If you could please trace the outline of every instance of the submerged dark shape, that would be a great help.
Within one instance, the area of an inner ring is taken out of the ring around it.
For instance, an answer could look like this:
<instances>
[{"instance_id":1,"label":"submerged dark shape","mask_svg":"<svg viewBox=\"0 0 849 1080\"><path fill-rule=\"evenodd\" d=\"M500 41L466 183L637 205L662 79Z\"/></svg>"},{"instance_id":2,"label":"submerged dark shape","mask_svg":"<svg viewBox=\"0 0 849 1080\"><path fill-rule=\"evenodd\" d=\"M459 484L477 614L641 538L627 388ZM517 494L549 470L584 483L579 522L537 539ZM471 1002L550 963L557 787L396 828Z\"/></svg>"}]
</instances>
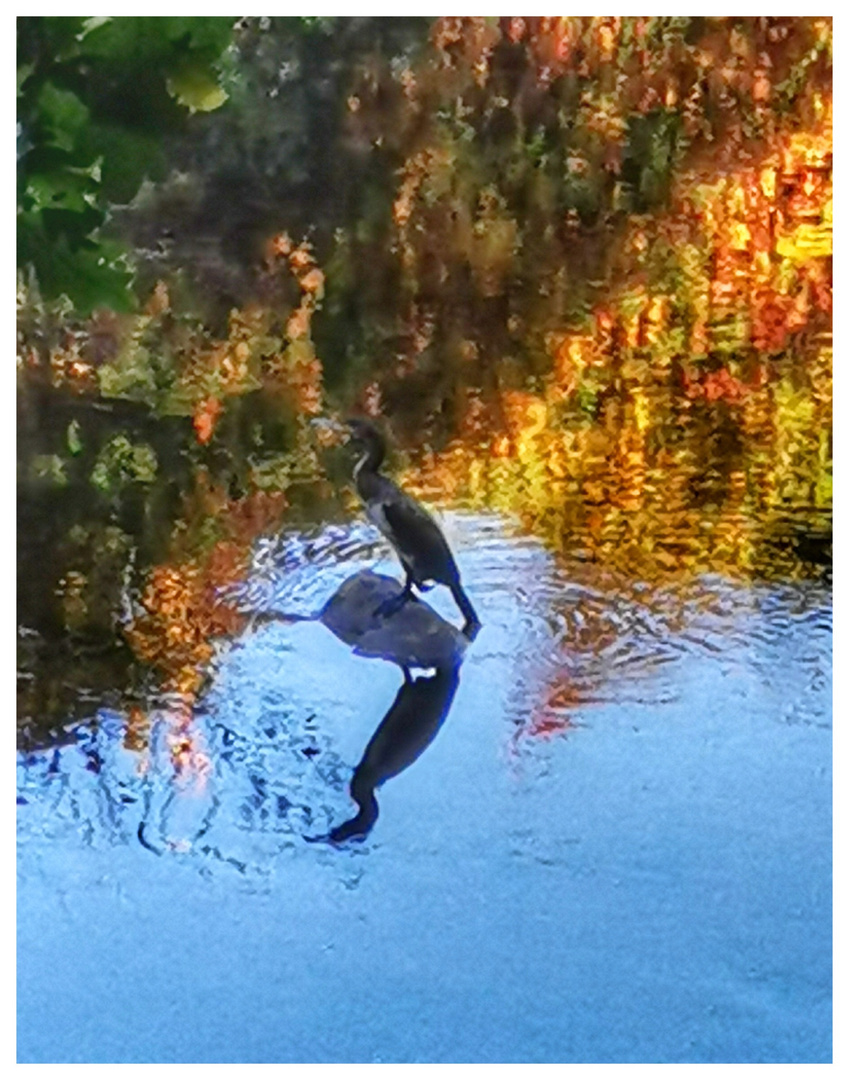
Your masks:
<instances>
[{"instance_id":1,"label":"submerged dark shape","mask_svg":"<svg viewBox=\"0 0 849 1080\"><path fill-rule=\"evenodd\" d=\"M444 619L427 604L415 597L410 597L408 602L396 603L405 590L396 579L364 569L350 576L314 616L294 616L273 612L261 614L256 622L319 620L358 655L389 660L404 669L406 680L410 681L410 667L455 669L462 660L470 638ZM383 607L395 608L386 614Z\"/></svg>"},{"instance_id":2,"label":"submerged dark shape","mask_svg":"<svg viewBox=\"0 0 849 1080\"><path fill-rule=\"evenodd\" d=\"M481 625L478 617L461 584L458 567L440 527L427 511L393 482L378 471L385 457L385 440L377 428L368 420L356 418L348 421L353 440L362 445L365 450L354 468L353 477L369 518L390 542L401 560L406 574L406 585L398 598L388 601L381 610L387 614L403 606L412 595L413 586L422 591L432 582L447 585L464 616L466 636L473 637Z\"/></svg>"},{"instance_id":3,"label":"submerged dark shape","mask_svg":"<svg viewBox=\"0 0 849 1080\"><path fill-rule=\"evenodd\" d=\"M364 838L373 827L380 812L374 791L385 781L399 774L415 761L432 742L447 716L459 683L459 668L440 668L433 676L417 678L404 684L368 744L361 760L355 769L350 785L350 794L360 809L355 816L331 831L325 839L338 843L354 838Z\"/></svg>"},{"instance_id":4,"label":"submerged dark shape","mask_svg":"<svg viewBox=\"0 0 849 1080\"><path fill-rule=\"evenodd\" d=\"M405 680L394 701L367 746L351 780L350 792L359 809L356 815L326 835L304 837L311 842L339 842L368 835L380 812L374 792L381 783L405 770L427 748L447 716L459 682L459 670L471 635L462 633L416 596L408 596L400 606L395 601L405 591L396 579L364 569L350 576L316 614L311 616L264 612L255 619L258 624L279 620L285 622L320 621L358 655L389 660L403 668ZM413 678L409 670L413 667L437 669L432 676ZM388 615L381 610L389 605L392 609Z\"/></svg>"}]
</instances>

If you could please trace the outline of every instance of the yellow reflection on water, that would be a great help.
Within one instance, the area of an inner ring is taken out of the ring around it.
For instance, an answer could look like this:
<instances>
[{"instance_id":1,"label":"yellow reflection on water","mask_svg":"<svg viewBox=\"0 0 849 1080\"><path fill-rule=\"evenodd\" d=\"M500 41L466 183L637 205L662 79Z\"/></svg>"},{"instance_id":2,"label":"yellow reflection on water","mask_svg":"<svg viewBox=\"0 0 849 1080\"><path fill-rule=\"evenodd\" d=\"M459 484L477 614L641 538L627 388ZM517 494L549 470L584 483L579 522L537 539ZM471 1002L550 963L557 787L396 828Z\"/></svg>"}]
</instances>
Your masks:
<instances>
[{"instance_id":1,"label":"yellow reflection on water","mask_svg":"<svg viewBox=\"0 0 849 1080\"><path fill-rule=\"evenodd\" d=\"M506 398L507 434L477 431L477 437L457 438L442 451L418 454L401 479L406 488L433 503L507 512L563 556L604 564L645 580L676 573L694 574L713 572L770 577L805 575L830 562L831 501L830 404L825 381L798 385L791 374L769 385L746 385L738 400L688 396L639 378L605 403L598 418L575 424L574 417L560 417L552 396L513 393ZM828 368L831 354L820 356L815 370Z\"/></svg>"}]
</instances>

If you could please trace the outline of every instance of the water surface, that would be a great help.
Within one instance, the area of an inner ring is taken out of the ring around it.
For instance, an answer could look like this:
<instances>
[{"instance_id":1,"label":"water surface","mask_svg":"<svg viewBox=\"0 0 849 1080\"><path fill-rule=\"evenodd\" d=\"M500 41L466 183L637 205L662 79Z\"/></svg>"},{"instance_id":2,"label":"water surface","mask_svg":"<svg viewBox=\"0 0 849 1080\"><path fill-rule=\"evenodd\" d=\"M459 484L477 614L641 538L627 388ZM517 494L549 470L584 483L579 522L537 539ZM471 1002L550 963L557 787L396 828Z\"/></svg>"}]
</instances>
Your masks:
<instances>
[{"instance_id":1,"label":"water surface","mask_svg":"<svg viewBox=\"0 0 849 1080\"><path fill-rule=\"evenodd\" d=\"M404 680L397 666L356 656L318 623L267 623L219 646L207 692L192 711L175 695L152 710L146 750L133 749L129 714L107 709L68 731L65 746L18 755L18 1052L20 1061L824 1061L830 1059L831 603L819 584L743 585L718 577L649 588L554 556L496 516L452 515L445 521L484 628L468 652L449 714L417 761L377 792L381 815L364 841L309 843L355 813L347 789L353 768ZM335 526L261 543L239 599L249 609L313 612L351 572L364 567L398 573L389 554L365 526ZM446 589L427 594L441 614L458 621Z\"/></svg>"}]
</instances>

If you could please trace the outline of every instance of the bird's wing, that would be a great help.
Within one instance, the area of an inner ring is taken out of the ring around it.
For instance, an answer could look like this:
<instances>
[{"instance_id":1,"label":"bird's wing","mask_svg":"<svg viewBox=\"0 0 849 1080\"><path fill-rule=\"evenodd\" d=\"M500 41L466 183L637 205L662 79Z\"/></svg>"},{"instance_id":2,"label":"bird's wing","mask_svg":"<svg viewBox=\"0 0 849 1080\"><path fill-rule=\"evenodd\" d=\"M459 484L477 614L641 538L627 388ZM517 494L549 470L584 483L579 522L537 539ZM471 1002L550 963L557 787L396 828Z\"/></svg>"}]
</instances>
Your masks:
<instances>
[{"instance_id":1,"label":"bird's wing","mask_svg":"<svg viewBox=\"0 0 849 1080\"><path fill-rule=\"evenodd\" d=\"M403 493L399 492L400 496L383 503L383 512L399 552L414 568L421 580L443 580L453 577L457 572L453 557L439 526L423 508Z\"/></svg>"}]
</instances>

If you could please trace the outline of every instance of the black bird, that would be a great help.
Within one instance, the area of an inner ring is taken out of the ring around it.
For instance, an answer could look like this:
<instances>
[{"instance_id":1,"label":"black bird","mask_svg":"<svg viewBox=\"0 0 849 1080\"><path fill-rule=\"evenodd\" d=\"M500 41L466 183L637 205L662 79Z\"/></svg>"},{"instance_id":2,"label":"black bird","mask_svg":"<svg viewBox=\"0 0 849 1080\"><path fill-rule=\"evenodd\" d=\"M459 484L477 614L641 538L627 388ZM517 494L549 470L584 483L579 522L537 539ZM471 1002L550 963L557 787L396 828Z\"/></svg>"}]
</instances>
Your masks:
<instances>
[{"instance_id":1,"label":"black bird","mask_svg":"<svg viewBox=\"0 0 849 1080\"><path fill-rule=\"evenodd\" d=\"M353 470L354 481L369 518L389 541L400 558L406 574L405 588L398 596L384 602L378 610L379 614L390 614L399 609L412 595L413 586L423 591L433 582L448 586L465 619L464 634L472 638L482 625L461 584L458 567L439 526L425 509L393 482L378 471L385 457L386 443L380 431L368 420L357 418L347 421L354 441L365 449Z\"/></svg>"}]
</instances>

